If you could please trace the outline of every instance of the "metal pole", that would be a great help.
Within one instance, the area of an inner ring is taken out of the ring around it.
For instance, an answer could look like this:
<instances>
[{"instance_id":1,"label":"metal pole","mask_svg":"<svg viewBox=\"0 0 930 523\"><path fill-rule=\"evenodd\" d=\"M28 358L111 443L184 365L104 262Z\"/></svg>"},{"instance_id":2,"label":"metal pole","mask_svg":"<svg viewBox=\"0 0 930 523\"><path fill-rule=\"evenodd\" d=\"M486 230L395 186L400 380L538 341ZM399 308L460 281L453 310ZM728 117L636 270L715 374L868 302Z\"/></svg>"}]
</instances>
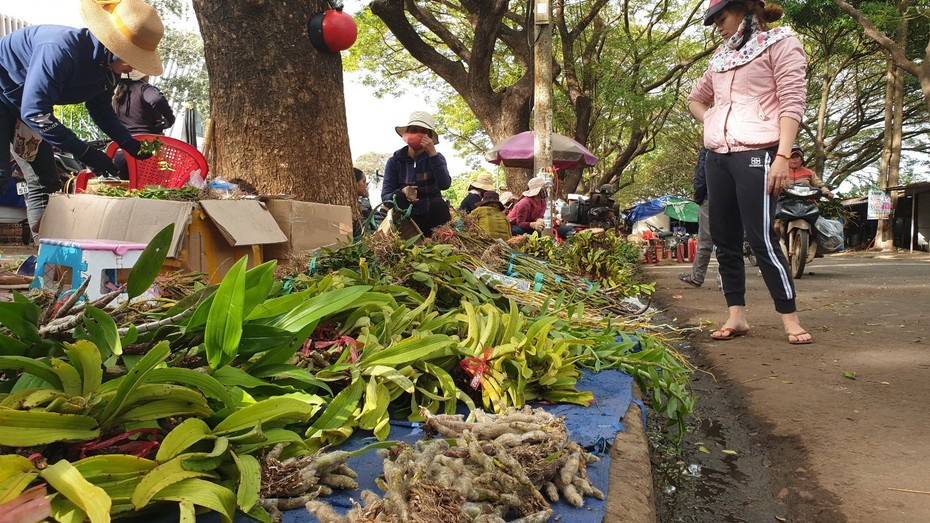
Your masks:
<instances>
[{"instance_id":1,"label":"metal pole","mask_svg":"<svg viewBox=\"0 0 930 523\"><path fill-rule=\"evenodd\" d=\"M550 0L532 0L534 8L535 31L534 62L534 167L536 173L549 170L552 166L552 148L551 144L552 124L552 27L550 22L552 10Z\"/></svg>"},{"instance_id":2,"label":"metal pole","mask_svg":"<svg viewBox=\"0 0 930 523\"><path fill-rule=\"evenodd\" d=\"M910 252L913 253L914 249L915 227L915 216L917 200L917 192L915 191L912 195L911 208L910 247Z\"/></svg>"}]
</instances>

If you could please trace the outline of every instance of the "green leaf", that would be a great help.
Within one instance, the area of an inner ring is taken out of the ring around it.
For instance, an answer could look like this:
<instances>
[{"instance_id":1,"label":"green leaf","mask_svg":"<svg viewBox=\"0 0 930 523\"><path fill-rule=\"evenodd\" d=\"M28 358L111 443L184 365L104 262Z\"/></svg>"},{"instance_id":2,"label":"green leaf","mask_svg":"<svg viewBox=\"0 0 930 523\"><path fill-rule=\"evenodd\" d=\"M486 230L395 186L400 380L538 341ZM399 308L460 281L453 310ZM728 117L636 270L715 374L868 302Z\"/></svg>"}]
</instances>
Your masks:
<instances>
[{"instance_id":1,"label":"green leaf","mask_svg":"<svg viewBox=\"0 0 930 523\"><path fill-rule=\"evenodd\" d=\"M188 385L198 390L204 394L221 402L227 407L235 407L236 403L227 388L214 377L192 369L168 367L169 368L156 368L149 372L145 379L146 383L174 383Z\"/></svg>"},{"instance_id":2,"label":"green leaf","mask_svg":"<svg viewBox=\"0 0 930 523\"><path fill-rule=\"evenodd\" d=\"M82 388L81 395L86 396L93 392L97 391L102 383L103 372L101 355L97 347L91 342L85 340L81 340L71 344L66 343L66 353L71 361L80 371L82 375Z\"/></svg>"},{"instance_id":3,"label":"green leaf","mask_svg":"<svg viewBox=\"0 0 930 523\"><path fill-rule=\"evenodd\" d=\"M322 293L308 300L276 321L274 325L290 332L297 332L316 323L323 318L341 311L350 306L363 294L372 287L366 286L353 286Z\"/></svg>"},{"instance_id":4,"label":"green leaf","mask_svg":"<svg viewBox=\"0 0 930 523\"><path fill-rule=\"evenodd\" d=\"M271 260L255 267L246 272L245 281L245 296L242 317L248 317L252 310L266 299L274 284L274 271L278 260Z\"/></svg>"},{"instance_id":5,"label":"green leaf","mask_svg":"<svg viewBox=\"0 0 930 523\"><path fill-rule=\"evenodd\" d=\"M85 512L91 523L104 522L110 522L110 515L111 499L103 489L88 482L74 466L64 459L40 471L40 475L54 489Z\"/></svg>"},{"instance_id":6,"label":"green leaf","mask_svg":"<svg viewBox=\"0 0 930 523\"><path fill-rule=\"evenodd\" d=\"M60 379L62 384L62 391L71 396L78 396L82 394L82 386L81 375L75 367L64 361L57 358L52 358L51 363L53 369Z\"/></svg>"},{"instance_id":7,"label":"green leaf","mask_svg":"<svg viewBox=\"0 0 930 523\"><path fill-rule=\"evenodd\" d=\"M126 290L130 300L141 295L149 289L159 274L167 256L172 242L174 231L174 223L171 223L156 234L146 247L133 267L129 275Z\"/></svg>"},{"instance_id":8,"label":"green leaf","mask_svg":"<svg viewBox=\"0 0 930 523\"><path fill-rule=\"evenodd\" d=\"M34 376L48 383L56 389L61 390L62 384L60 379L49 363L42 360L19 356L0 356L0 370L7 370L20 371Z\"/></svg>"},{"instance_id":9,"label":"green leaf","mask_svg":"<svg viewBox=\"0 0 930 523\"><path fill-rule=\"evenodd\" d=\"M261 484L261 470L259 462L254 456L248 455L238 455L234 453L232 455L239 470L239 483L237 491L237 505L244 513L249 513L258 501Z\"/></svg>"},{"instance_id":10,"label":"green leaf","mask_svg":"<svg viewBox=\"0 0 930 523\"><path fill-rule=\"evenodd\" d=\"M855 380L858 374L854 371L843 371L842 374L845 378Z\"/></svg>"},{"instance_id":11,"label":"green leaf","mask_svg":"<svg viewBox=\"0 0 930 523\"><path fill-rule=\"evenodd\" d=\"M356 409L365 387L365 381L359 377L358 370L352 369L352 380L350 385L338 393L326 407L320 417L316 419L306 433L309 438L318 437L323 431L339 428L343 426Z\"/></svg>"},{"instance_id":12,"label":"green leaf","mask_svg":"<svg viewBox=\"0 0 930 523\"><path fill-rule=\"evenodd\" d=\"M295 335L289 331L268 325L249 323L247 322L243 324L243 330L238 351L239 355L252 355L274 349L290 346L295 341Z\"/></svg>"},{"instance_id":13,"label":"green leaf","mask_svg":"<svg viewBox=\"0 0 930 523\"><path fill-rule=\"evenodd\" d=\"M230 270L224 278L215 294L209 313L205 329L204 344L209 365L214 369L224 366L235 358L242 333L242 326L245 289L245 268L248 258L243 256Z\"/></svg>"},{"instance_id":14,"label":"green leaf","mask_svg":"<svg viewBox=\"0 0 930 523\"><path fill-rule=\"evenodd\" d=\"M96 345L100 352L102 360L105 360L114 354L118 355L122 354L122 347L116 323L113 319L107 312L91 306L86 306L83 322L90 341Z\"/></svg>"},{"instance_id":15,"label":"green leaf","mask_svg":"<svg viewBox=\"0 0 930 523\"><path fill-rule=\"evenodd\" d=\"M188 502L217 512L225 523L231 523L236 509L237 495L227 488L206 480L192 478L175 483L161 490L153 499L165 501Z\"/></svg>"},{"instance_id":16,"label":"green leaf","mask_svg":"<svg viewBox=\"0 0 930 523\"><path fill-rule=\"evenodd\" d=\"M174 458L189 448L202 440L215 437L211 432L209 427L203 420L196 418L188 418L181 423L166 435L160 446L155 459L160 463L164 463Z\"/></svg>"},{"instance_id":17,"label":"green leaf","mask_svg":"<svg viewBox=\"0 0 930 523\"><path fill-rule=\"evenodd\" d=\"M30 447L62 441L84 441L94 439L100 435L97 420L89 416L67 414L39 411L20 411L8 409L0 409L0 445L11 447Z\"/></svg>"},{"instance_id":18,"label":"green leaf","mask_svg":"<svg viewBox=\"0 0 930 523\"><path fill-rule=\"evenodd\" d=\"M146 474L132 493L131 502L138 511L147 505L152 499L166 488L189 479L208 477L213 477L214 473L207 471L185 470L182 465L182 459L192 454L183 454L167 462L159 465Z\"/></svg>"},{"instance_id":19,"label":"green leaf","mask_svg":"<svg viewBox=\"0 0 930 523\"><path fill-rule=\"evenodd\" d=\"M141 360L125 375L118 379L119 383L117 391L99 418L102 426L106 424L122 411L129 396L136 387L144 382L145 375L166 359L171 352L167 340L157 344L145 354Z\"/></svg>"},{"instance_id":20,"label":"green leaf","mask_svg":"<svg viewBox=\"0 0 930 523\"><path fill-rule=\"evenodd\" d=\"M395 366L403 364L409 364L422 360L427 360L449 354L444 350L453 344L453 340L449 336L441 334L431 334L422 336L413 336L405 339L377 352L365 351L359 361L359 365L366 367L376 365Z\"/></svg>"},{"instance_id":21,"label":"green leaf","mask_svg":"<svg viewBox=\"0 0 930 523\"><path fill-rule=\"evenodd\" d=\"M23 356L29 348L30 346L12 337L6 335L0 334L0 356Z\"/></svg>"},{"instance_id":22,"label":"green leaf","mask_svg":"<svg viewBox=\"0 0 930 523\"><path fill-rule=\"evenodd\" d=\"M245 407L229 415L213 428L213 433L217 435L229 434L243 430L249 430L259 422L264 426L272 426L276 420L285 420L289 422L298 421L307 421L320 407L296 399L285 397L273 397Z\"/></svg>"},{"instance_id":23,"label":"green leaf","mask_svg":"<svg viewBox=\"0 0 930 523\"><path fill-rule=\"evenodd\" d=\"M38 333L38 321L40 313L40 308L31 302L0 302L0 323L23 341L38 342L42 340Z\"/></svg>"},{"instance_id":24,"label":"green leaf","mask_svg":"<svg viewBox=\"0 0 930 523\"><path fill-rule=\"evenodd\" d=\"M27 457L16 455L9 455L0 455L0 506L19 496L38 474L32 462Z\"/></svg>"}]
</instances>

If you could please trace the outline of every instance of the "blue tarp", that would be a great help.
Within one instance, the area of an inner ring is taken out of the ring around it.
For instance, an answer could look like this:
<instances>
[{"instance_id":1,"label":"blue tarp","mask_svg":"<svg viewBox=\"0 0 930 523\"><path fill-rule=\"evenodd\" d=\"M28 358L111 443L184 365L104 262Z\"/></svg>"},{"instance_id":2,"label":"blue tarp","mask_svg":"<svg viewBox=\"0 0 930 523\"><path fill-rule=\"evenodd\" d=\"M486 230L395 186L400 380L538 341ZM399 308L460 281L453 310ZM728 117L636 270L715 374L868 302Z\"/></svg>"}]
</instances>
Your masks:
<instances>
[{"instance_id":1,"label":"blue tarp","mask_svg":"<svg viewBox=\"0 0 930 523\"><path fill-rule=\"evenodd\" d=\"M599 461L586 467L588 474L593 484L608 496L610 460L609 448L617 432L625 430L620 420L626 413L633 398L632 393L633 378L628 374L615 370L605 370L596 374L585 371L577 385L578 389L593 392L595 400L589 407L567 404L554 404L534 405L554 414L565 417L566 425L573 440L599 456ZM337 491L333 495L319 498L329 503L343 513L354 507L351 500L360 500L361 491L367 489L379 494L384 494L375 484L375 478L381 474L384 460L373 450L350 460L348 464L358 475L359 489L348 491ZM606 510L606 501L586 497L584 507L576 508L563 502L553 504L553 520L576 523L602 523ZM393 421L389 439L412 444L422 438L422 432L415 423ZM361 448L377 440L368 433L359 431L338 448L342 450L353 450ZM317 519L302 508L285 512L283 523L318 523ZM220 522L217 514L209 514L197 520L206 523ZM236 523L250 523L252 519L240 514L235 518ZM154 520L148 519L150 523L176 521L176 514L173 520L163 516ZM627 420L629 424L640 420ZM615 497L625 493L613 493Z\"/></svg>"},{"instance_id":2,"label":"blue tarp","mask_svg":"<svg viewBox=\"0 0 930 523\"><path fill-rule=\"evenodd\" d=\"M627 221L634 222L644 220L661 213L664 213L677 220L692 222L697 222L699 207L696 203L690 200L670 195L666 195L654 200L635 206L627 217Z\"/></svg>"},{"instance_id":3,"label":"blue tarp","mask_svg":"<svg viewBox=\"0 0 930 523\"><path fill-rule=\"evenodd\" d=\"M609 448L618 430L624 430L620 420L625 414L632 399L632 377L620 371L610 370L594 374L585 371L576 388L593 392L596 401L589 407L567 404L537 405L556 415L565 416L567 427L573 439L585 448L599 452L600 461L587 467L588 473L594 485L607 494L610 463ZM341 491L322 499L341 509L347 510L353 507L351 499L360 500L361 490L367 489L382 495L381 490L375 486L374 479L382 473L383 459L375 452L370 452L350 460L348 465L359 474L359 490ZM553 518L561 514L560 521L577 523L602 522L606 509L606 501L585 497L585 505L579 509L560 501L552 506L555 511ZM416 427L403 426L408 424L401 422L392 427L390 438L412 444L422 438L422 431ZM317 523L316 519L304 510L295 510L286 512L283 522L288 523ZM376 441L373 437L357 433L339 448L345 450L355 450ZM249 521L243 517L242 522Z\"/></svg>"},{"instance_id":4,"label":"blue tarp","mask_svg":"<svg viewBox=\"0 0 930 523\"><path fill-rule=\"evenodd\" d=\"M660 199L656 199L635 206L631 212L627 215L627 221L634 222L644 220L663 212L665 208L665 204Z\"/></svg>"}]
</instances>

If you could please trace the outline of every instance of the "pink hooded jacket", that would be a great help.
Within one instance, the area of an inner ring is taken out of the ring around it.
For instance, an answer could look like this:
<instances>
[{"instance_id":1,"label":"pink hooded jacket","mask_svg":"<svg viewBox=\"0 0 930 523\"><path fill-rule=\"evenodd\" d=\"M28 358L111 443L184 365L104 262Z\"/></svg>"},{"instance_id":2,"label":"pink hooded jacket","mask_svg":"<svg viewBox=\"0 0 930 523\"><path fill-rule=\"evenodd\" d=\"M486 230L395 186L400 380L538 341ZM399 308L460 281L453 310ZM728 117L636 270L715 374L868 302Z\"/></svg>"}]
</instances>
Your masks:
<instances>
[{"instance_id":1,"label":"pink hooded jacket","mask_svg":"<svg viewBox=\"0 0 930 523\"><path fill-rule=\"evenodd\" d=\"M806 58L802 45L796 37L790 36L773 44L750 62L724 72L713 72L709 68L694 87L688 98L689 103L694 101L710 106L705 114L703 137L705 148L718 153L726 153L762 149L779 145L779 118L786 117L802 121L807 91L805 78L807 65Z\"/></svg>"}]
</instances>

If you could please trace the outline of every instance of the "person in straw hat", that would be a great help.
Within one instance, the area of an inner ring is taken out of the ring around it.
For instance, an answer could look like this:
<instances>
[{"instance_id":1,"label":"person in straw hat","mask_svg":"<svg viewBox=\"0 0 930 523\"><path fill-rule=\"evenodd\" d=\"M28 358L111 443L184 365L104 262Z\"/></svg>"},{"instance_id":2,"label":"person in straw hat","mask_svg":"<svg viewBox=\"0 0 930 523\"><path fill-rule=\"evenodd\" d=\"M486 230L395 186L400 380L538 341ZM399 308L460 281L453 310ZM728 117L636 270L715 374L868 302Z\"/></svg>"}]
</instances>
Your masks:
<instances>
[{"instance_id":1,"label":"person in straw hat","mask_svg":"<svg viewBox=\"0 0 930 523\"><path fill-rule=\"evenodd\" d=\"M518 201L508 214L508 219L512 226L512 235L531 234L535 232L542 232L545 226L544 219L547 204L547 181L541 177L534 177L528 181L528 189L522 193L523 198ZM570 226L560 226L555 228L560 238L566 238L574 234L574 228Z\"/></svg>"},{"instance_id":2,"label":"person in straw hat","mask_svg":"<svg viewBox=\"0 0 930 523\"><path fill-rule=\"evenodd\" d=\"M434 228L447 222L450 218L449 205L442 197L441 191L449 189L451 185L451 179L444 156L436 150L435 146L438 142L435 120L431 114L423 111L416 111L410 114L407 124L395 127L395 131L405 142L406 146L398 150L388 160L385 167L381 196L385 205L396 206L401 210L411 209L411 217L426 237L431 236Z\"/></svg>"},{"instance_id":3,"label":"person in straw hat","mask_svg":"<svg viewBox=\"0 0 930 523\"><path fill-rule=\"evenodd\" d=\"M482 173L477 176L470 184L466 195L461 202L459 209L467 213L472 212L476 208L479 201L483 198L486 191L494 191L495 187L494 181L490 174Z\"/></svg>"},{"instance_id":4,"label":"person in straw hat","mask_svg":"<svg viewBox=\"0 0 930 523\"><path fill-rule=\"evenodd\" d=\"M493 238L498 238L506 241L512 237L511 227L506 215L503 213L504 207L500 200L496 191L485 191L484 195L470 215L476 218L478 226L486 232Z\"/></svg>"},{"instance_id":5,"label":"person in straw hat","mask_svg":"<svg viewBox=\"0 0 930 523\"><path fill-rule=\"evenodd\" d=\"M53 25L31 26L11 33L0 40L0 144L12 143L18 154L30 162L36 175L27 178L27 218L35 236L50 193L60 190L61 183L55 167L52 146L68 152L100 174L117 175L119 171L107 156L84 142L54 117L53 106L84 103L90 116L104 132L120 145L123 150L137 158L149 157L140 153L141 145L119 121L110 103L119 77L136 69L146 74L157 75L164 71L157 47L164 33L163 24L153 7L141 0L81 0L80 7L86 30ZM0 181L9 176L9 150L3 145L0 149Z\"/></svg>"}]
</instances>

